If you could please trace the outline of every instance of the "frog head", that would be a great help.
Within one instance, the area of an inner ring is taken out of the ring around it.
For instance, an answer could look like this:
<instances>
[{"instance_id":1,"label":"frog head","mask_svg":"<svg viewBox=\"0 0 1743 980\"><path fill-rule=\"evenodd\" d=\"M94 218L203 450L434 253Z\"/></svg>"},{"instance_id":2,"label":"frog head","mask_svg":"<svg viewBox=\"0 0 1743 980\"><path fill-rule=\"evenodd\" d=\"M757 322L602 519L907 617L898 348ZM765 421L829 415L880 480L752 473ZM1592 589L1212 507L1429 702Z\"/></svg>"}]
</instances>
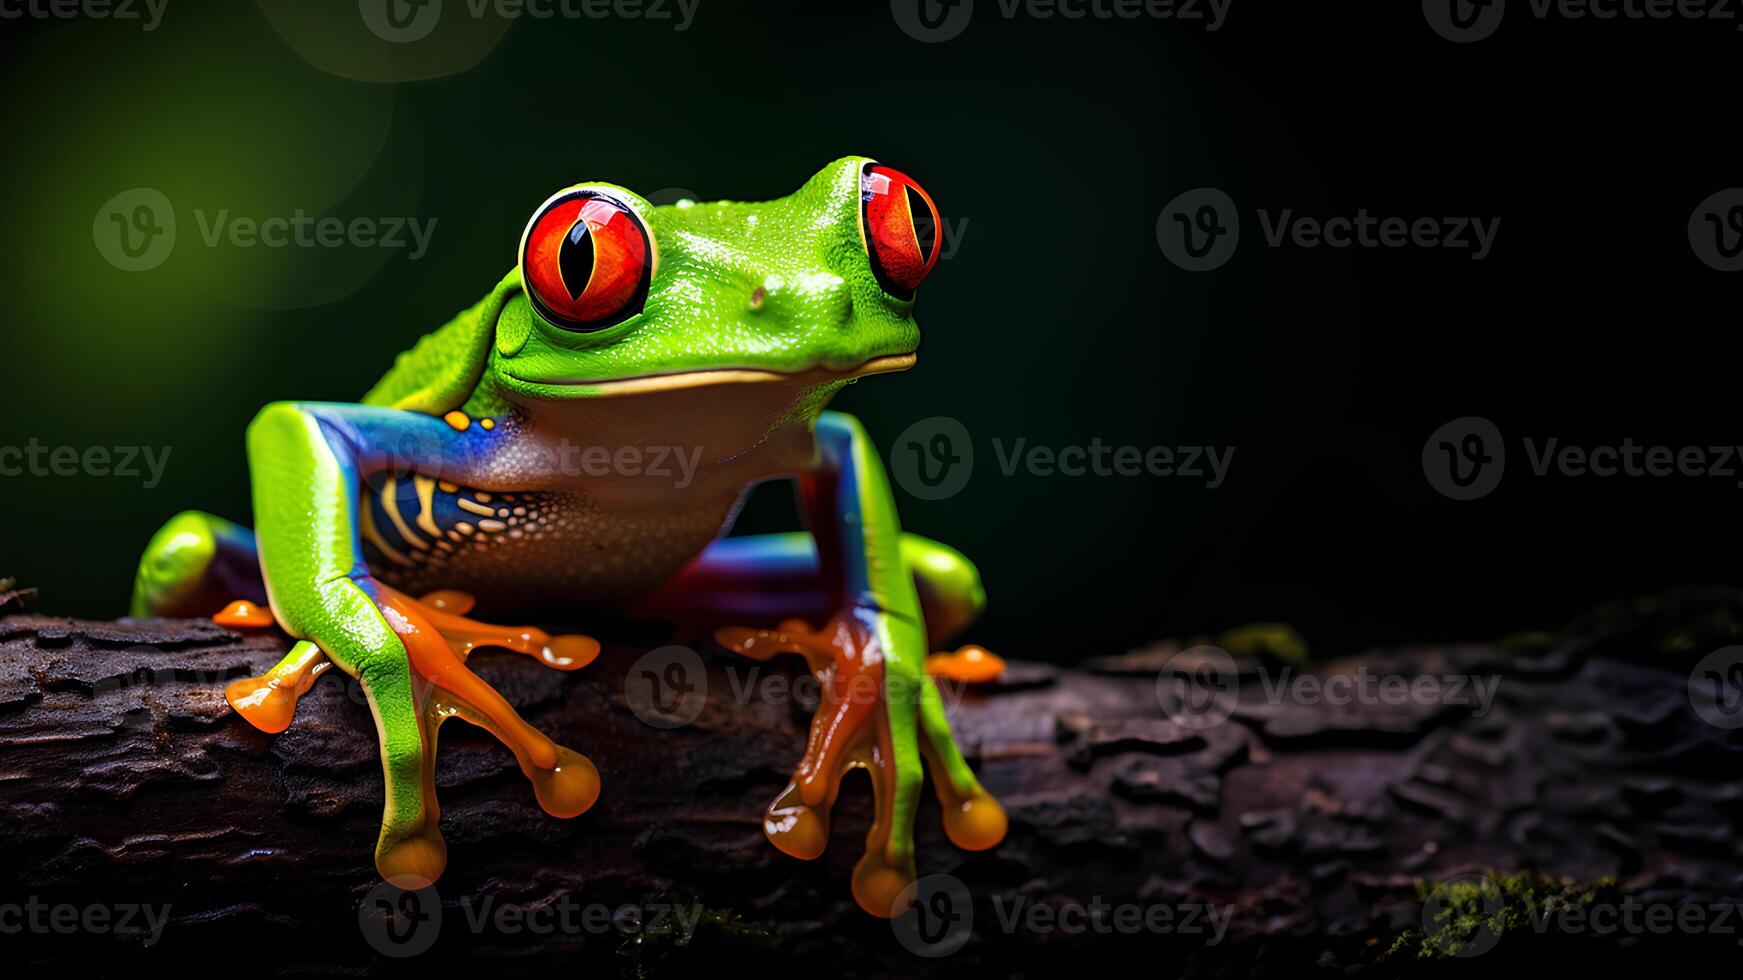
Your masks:
<instances>
[{"instance_id":1,"label":"frog head","mask_svg":"<svg viewBox=\"0 0 1743 980\"><path fill-rule=\"evenodd\" d=\"M763 202L690 202L656 207L625 187L588 182L563 189L536 209L523 234L517 271L504 282L490 367L509 397L519 401L591 398L755 381L804 379L815 387L868 375L912 366L920 335L913 316L916 289L939 258L939 216L929 196L904 174L865 158L848 157L826 166L789 197Z\"/></svg>"}]
</instances>

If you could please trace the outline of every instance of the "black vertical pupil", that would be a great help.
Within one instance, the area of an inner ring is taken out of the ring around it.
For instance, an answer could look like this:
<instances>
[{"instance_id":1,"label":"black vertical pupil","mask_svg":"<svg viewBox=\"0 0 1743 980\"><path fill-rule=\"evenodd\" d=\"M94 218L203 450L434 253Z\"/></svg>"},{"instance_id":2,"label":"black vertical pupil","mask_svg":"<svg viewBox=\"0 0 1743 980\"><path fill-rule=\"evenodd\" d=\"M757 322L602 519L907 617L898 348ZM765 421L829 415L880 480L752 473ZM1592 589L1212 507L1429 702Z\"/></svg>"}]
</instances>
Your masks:
<instances>
[{"instance_id":1,"label":"black vertical pupil","mask_svg":"<svg viewBox=\"0 0 1743 980\"><path fill-rule=\"evenodd\" d=\"M911 217L922 261L929 260L937 243L937 230L931 211L923 197L912 187L904 187Z\"/></svg>"},{"instance_id":2,"label":"black vertical pupil","mask_svg":"<svg viewBox=\"0 0 1743 980\"><path fill-rule=\"evenodd\" d=\"M565 237L559 251L559 269L563 283L570 294L570 301L578 300L585 291L590 280L594 264L594 247L593 238L585 221L578 218Z\"/></svg>"}]
</instances>

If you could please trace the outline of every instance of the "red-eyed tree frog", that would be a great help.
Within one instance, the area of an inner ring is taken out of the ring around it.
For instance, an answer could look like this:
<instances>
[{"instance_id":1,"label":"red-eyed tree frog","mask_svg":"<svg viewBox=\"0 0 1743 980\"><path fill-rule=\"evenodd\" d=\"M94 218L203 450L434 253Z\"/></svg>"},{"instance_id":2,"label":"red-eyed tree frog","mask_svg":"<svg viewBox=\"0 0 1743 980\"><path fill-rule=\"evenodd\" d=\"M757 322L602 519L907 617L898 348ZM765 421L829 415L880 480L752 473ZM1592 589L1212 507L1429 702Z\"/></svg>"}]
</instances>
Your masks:
<instances>
[{"instance_id":1,"label":"red-eyed tree frog","mask_svg":"<svg viewBox=\"0 0 1743 980\"><path fill-rule=\"evenodd\" d=\"M907 369L916 362L915 292L939 259L941 220L929 195L901 172L860 157L830 163L789 197L762 203L684 201L659 208L619 185L584 182L557 192L536 209L520 241L517 266L480 301L416 343L358 403L275 402L247 427L254 529L194 511L175 516L152 539L140 563L131 608L135 616L211 615L234 626L279 626L299 642L269 673L230 684L229 703L256 728L275 733L290 725L297 697L332 665L360 681L376 721L387 793L375 864L390 881L433 882L446 865L433 778L437 726L454 715L490 730L513 751L544 809L561 818L585 812L601 789L594 764L538 732L465 664L474 646L508 647L563 670L583 667L600 649L593 639L477 622L467 612L605 609L628 616L710 623L721 646L753 658L803 653L825 692L794 778L765 814L766 835L785 853L808 860L822 853L841 776L856 766L871 772L877 813L851 887L861 907L891 916L915 873L913 830L926 760L952 842L971 851L995 846L1006 833L1006 812L982 787L954 742L934 675L983 675L998 659L970 646L928 663L928 652L976 618L985 603L977 569L956 550L900 530L892 491L874 445L854 418L824 409L836 391L861 376ZM794 478L808 533L726 537L748 488L774 478Z\"/></svg>"}]
</instances>

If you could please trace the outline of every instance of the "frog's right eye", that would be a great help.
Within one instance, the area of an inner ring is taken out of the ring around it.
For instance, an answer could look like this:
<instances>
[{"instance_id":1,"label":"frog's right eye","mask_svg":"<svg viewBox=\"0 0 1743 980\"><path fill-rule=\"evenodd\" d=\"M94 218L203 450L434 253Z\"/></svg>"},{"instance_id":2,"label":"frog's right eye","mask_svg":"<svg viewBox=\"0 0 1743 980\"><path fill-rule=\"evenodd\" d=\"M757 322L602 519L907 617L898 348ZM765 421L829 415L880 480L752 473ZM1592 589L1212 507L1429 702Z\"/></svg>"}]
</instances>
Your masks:
<instances>
[{"instance_id":1,"label":"frog's right eye","mask_svg":"<svg viewBox=\"0 0 1743 980\"><path fill-rule=\"evenodd\" d=\"M875 163L868 163L862 168L860 186L860 222L862 239L876 279L885 292L899 299L911 301L917 288L935 266L940 254L939 214L930 196L913 179L898 171Z\"/></svg>"},{"instance_id":2,"label":"frog's right eye","mask_svg":"<svg viewBox=\"0 0 1743 980\"><path fill-rule=\"evenodd\" d=\"M521 278L534 308L544 320L568 331L589 332L612 326L640 313L646 300L654 264L651 237L634 211L627 205L599 190L584 188L561 192L545 202L532 218L524 234L520 254Z\"/></svg>"}]
</instances>

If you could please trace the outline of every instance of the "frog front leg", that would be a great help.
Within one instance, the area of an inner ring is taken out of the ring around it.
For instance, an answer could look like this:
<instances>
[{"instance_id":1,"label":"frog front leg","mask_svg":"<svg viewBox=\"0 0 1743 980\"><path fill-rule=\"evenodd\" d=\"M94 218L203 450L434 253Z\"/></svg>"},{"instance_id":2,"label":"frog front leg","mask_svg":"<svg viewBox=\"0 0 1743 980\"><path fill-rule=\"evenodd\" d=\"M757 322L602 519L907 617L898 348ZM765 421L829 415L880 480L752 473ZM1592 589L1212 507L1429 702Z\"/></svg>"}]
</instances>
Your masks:
<instances>
[{"instance_id":1,"label":"frog front leg","mask_svg":"<svg viewBox=\"0 0 1743 980\"><path fill-rule=\"evenodd\" d=\"M818 455L815 468L799 477L802 508L816 541L819 564L834 613L820 630L792 620L773 630L737 627L717 630L716 639L731 650L760 659L783 653L803 654L821 683L822 699L810 729L806 751L787 789L769 806L764 831L782 851L805 860L820 856L828 836L828 815L846 771L865 767L873 779L875 818L853 876L853 894L862 908L877 916L893 916L902 891L915 877L913 827L923 773L922 758L930 762L950 839L969 850L989 848L1003 839L1007 820L1001 807L979 784L951 735L937 687L924 668L929 643L913 568L909 565L889 483L875 449L859 423L847 415L825 411L816 424Z\"/></svg>"},{"instance_id":2,"label":"frog front leg","mask_svg":"<svg viewBox=\"0 0 1743 980\"><path fill-rule=\"evenodd\" d=\"M363 474L403 467L439 472L444 465L462 465L480 446L439 419L413 412L339 404L274 403L261 411L247 431L256 523L255 538L271 611L286 631L303 641L268 676L234 683L226 695L242 715L269 732L289 722L289 707L320 669L323 657L360 681L376 722L387 797L376 851L376 868L388 880L435 881L446 863L433 784L436 731L443 720L458 716L488 729L512 750L546 811L563 818L584 812L598 796L598 774L590 761L531 728L498 693L465 666L465 655L475 646L500 646L539 656L552 666L573 670L591 660L599 646L585 637L549 637L535 630L496 628L463 619L465 598L439 594L421 602L396 592L371 576L359 546L359 493Z\"/></svg>"}]
</instances>

